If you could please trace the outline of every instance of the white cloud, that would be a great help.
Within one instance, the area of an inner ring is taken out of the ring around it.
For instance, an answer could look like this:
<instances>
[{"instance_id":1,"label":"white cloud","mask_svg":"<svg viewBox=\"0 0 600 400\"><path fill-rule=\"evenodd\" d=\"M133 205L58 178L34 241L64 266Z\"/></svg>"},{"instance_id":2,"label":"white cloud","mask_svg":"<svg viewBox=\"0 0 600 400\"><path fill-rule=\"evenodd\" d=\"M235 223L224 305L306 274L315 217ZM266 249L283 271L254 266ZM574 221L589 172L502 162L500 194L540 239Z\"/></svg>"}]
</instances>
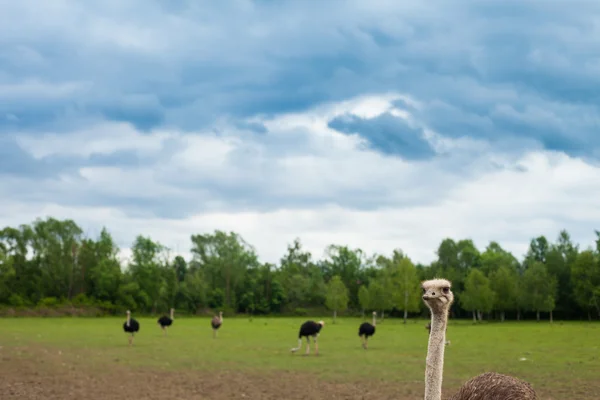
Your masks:
<instances>
[{"instance_id":1,"label":"white cloud","mask_svg":"<svg viewBox=\"0 0 600 400\"><path fill-rule=\"evenodd\" d=\"M434 204L426 206L415 205L362 211L331 205L325 205L303 209L280 209L264 212L210 212L192 216L183 220L131 217L116 209L105 208L67 207L50 204L9 204L0 211L0 220L4 224L17 224L29 221L40 215L50 215L62 218L74 218L84 229L97 231L105 224L122 246L128 246L139 232L150 236L189 257L189 235L219 229L236 231L255 246L263 261L277 262L284 252L287 244L300 237L306 248L318 257L322 256L327 245L332 243L345 244L371 252L389 253L395 248L401 248L416 261L429 262L435 257L434 251L441 240L448 236L456 239L471 237L482 250L490 240L498 241L518 257L523 255L531 238L545 233L552 241L561 229L565 228L585 247L591 242L596 221L600 221L600 212L596 200L600 194L600 169L568 157L539 153L525 155L521 162L530 168L527 172L507 171L487 174L458 186Z\"/></svg>"},{"instance_id":2,"label":"white cloud","mask_svg":"<svg viewBox=\"0 0 600 400\"><path fill-rule=\"evenodd\" d=\"M2 187L5 194L13 193L0 211L0 224L15 226L45 216L74 219L92 236L105 225L122 246L124 257L137 234L148 235L189 257L190 235L219 229L236 231L255 247L263 261L277 262L290 242L297 236L316 257L321 257L327 245L334 243L359 247L368 252L390 253L394 248L401 248L416 261L429 262L435 257L435 249L443 238L472 238L482 250L490 240L496 240L520 257L526 251L530 238L543 234L554 240L560 229L566 228L583 247L591 244L600 214L596 199L600 196L600 168L561 153L534 151L524 153L499 151L487 142L445 139L430 131L428 135L448 152L447 156L416 162L411 162L364 149L359 138L342 134L327 127L327 121L334 116L351 112L370 118L392 109L391 103L398 95L369 95L336 104L319 106L302 113L284 115L262 121L269 131L256 136L223 126L221 135L190 133L164 130L143 134L126 124L103 125L65 135L26 136L19 143L35 156L109 154L118 150L130 150L160 155L167 139L177 142L175 150L152 165L123 169L116 167L81 167L79 178L46 181L27 190L60 195L46 200L21 201L15 193L24 183L14 179L4 181ZM92 207L81 204L69 206L59 200L77 191L104 198L134 197L164 202L164 208L172 207L169 198L202 205L191 209L191 215L181 219L161 218L127 211L124 207L112 206ZM291 135L305 140L296 154L278 153L269 143ZM250 188L259 194L257 204L243 193L222 195L205 182L225 185L229 189ZM280 200L269 209L260 208L260 204L272 198ZM354 202L359 196L370 206L358 208ZM463 165L457 170L451 168L455 155ZM234 207L238 200L248 201L243 211ZM471 151L469 159L460 157L464 149ZM304 207L298 199L309 200Z\"/></svg>"},{"instance_id":3,"label":"white cloud","mask_svg":"<svg viewBox=\"0 0 600 400\"><path fill-rule=\"evenodd\" d=\"M198 172L205 172L208 170L213 171L222 168L227 162L230 155L235 148L243 145L239 139L228 137L220 137L209 135L189 135L182 138L183 150L173 160L173 165Z\"/></svg>"},{"instance_id":4,"label":"white cloud","mask_svg":"<svg viewBox=\"0 0 600 400\"><path fill-rule=\"evenodd\" d=\"M27 79L18 83L12 83L0 84L0 99L15 101L23 100L27 100L35 97L39 100L44 100L68 98L80 92L87 90L91 88L91 84L86 82L68 82L55 84L42 81L38 79Z\"/></svg>"},{"instance_id":5,"label":"white cloud","mask_svg":"<svg viewBox=\"0 0 600 400\"><path fill-rule=\"evenodd\" d=\"M115 152L127 150L144 155L157 153L162 150L164 141L171 138L173 134L159 131L149 135L145 135L139 132L128 123L108 122L70 133L21 134L16 139L19 145L37 159L53 156L73 156L85 158L95 154L109 155Z\"/></svg>"}]
</instances>

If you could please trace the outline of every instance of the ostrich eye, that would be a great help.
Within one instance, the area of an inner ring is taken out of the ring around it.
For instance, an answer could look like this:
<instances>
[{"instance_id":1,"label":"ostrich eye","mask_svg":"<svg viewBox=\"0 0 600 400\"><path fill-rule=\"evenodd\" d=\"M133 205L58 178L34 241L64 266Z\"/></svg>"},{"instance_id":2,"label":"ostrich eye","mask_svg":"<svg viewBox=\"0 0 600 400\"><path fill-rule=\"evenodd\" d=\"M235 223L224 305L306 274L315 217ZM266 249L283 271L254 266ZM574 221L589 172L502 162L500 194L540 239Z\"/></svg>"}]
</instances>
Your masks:
<instances>
[{"instance_id":1,"label":"ostrich eye","mask_svg":"<svg viewBox=\"0 0 600 400\"><path fill-rule=\"evenodd\" d=\"M422 288L422 292L425 293L426 293L426 289L424 288Z\"/></svg>"},{"instance_id":2,"label":"ostrich eye","mask_svg":"<svg viewBox=\"0 0 600 400\"><path fill-rule=\"evenodd\" d=\"M449 293L449 289L448 287L444 287L442 290L444 294L448 294Z\"/></svg>"}]
</instances>

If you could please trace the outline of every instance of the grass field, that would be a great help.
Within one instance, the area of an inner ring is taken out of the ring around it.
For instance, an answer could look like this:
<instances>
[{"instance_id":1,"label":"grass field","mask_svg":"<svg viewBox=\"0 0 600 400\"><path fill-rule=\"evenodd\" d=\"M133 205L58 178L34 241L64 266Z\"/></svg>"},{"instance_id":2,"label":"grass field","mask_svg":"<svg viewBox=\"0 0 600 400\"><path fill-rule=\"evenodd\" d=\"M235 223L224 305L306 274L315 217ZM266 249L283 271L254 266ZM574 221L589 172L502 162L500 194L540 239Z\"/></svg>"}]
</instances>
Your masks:
<instances>
[{"instance_id":1,"label":"grass field","mask_svg":"<svg viewBox=\"0 0 600 400\"><path fill-rule=\"evenodd\" d=\"M208 318L182 318L176 319L166 338L153 318L137 318L142 327L130 348L122 328L124 318L10 318L0 320L0 376L8 376L8 381L0 380L0 393L13 393L15 399L38 398L26 392L31 384L46 398L64 399L80 397L83 392L88 399L113 398L110 391L134 387L148 392L147 398L169 398L169 386L178 388L178 398L218 399L225 398L287 399L302 398L309 392L311 398L371 398L422 399L428 333L424 328L426 320L410 321L404 326L400 320L388 319L378 324L376 334L370 341L368 350L362 349L357 333L361 319L339 319L335 325L328 319L319 339L320 355L316 358L312 344L310 357L302 357L305 347L292 356L289 349L296 345L298 327L306 318L254 318L251 322L245 318L226 318L217 339L213 340ZM599 399L600 393L600 323L509 322L474 325L467 321L452 321L447 336L451 343L446 350L443 392L448 395L470 377L485 371L495 371L515 375L530 382L543 399ZM105 389L93 393L89 392L95 387Z\"/></svg>"}]
</instances>

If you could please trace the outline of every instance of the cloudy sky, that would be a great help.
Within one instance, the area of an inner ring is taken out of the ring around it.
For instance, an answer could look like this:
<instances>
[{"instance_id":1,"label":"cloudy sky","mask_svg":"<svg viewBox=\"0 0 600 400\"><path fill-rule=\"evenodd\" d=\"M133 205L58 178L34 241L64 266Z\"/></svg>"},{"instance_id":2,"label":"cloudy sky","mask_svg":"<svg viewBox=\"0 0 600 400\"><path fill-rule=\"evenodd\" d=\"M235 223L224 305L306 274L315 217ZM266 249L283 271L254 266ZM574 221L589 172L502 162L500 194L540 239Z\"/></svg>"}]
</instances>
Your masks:
<instances>
[{"instance_id":1,"label":"cloudy sky","mask_svg":"<svg viewBox=\"0 0 600 400\"><path fill-rule=\"evenodd\" d=\"M516 1L316 0L276 1L108 0L0 1L0 226L29 223L38 217L74 218L91 237L106 225L127 256L128 247L141 232L186 255L191 234L223 229L236 231L253 245L263 261L276 262L296 236L318 258L329 243L346 244L372 253L401 248L416 262L430 262L442 238L472 238L482 250L492 239L522 257L531 238L543 233L553 240L564 227L583 248L593 243L594 229L600 229L600 1Z\"/></svg>"}]
</instances>

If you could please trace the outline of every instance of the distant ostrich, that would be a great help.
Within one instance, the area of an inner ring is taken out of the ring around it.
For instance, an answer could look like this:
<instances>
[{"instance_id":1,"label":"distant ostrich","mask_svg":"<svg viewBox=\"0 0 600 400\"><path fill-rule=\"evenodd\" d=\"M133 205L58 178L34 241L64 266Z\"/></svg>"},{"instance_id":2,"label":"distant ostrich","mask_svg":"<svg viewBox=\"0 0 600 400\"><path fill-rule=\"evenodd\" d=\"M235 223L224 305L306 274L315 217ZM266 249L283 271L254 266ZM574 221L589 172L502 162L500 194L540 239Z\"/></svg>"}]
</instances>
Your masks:
<instances>
[{"instance_id":1,"label":"distant ostrich","mask_svg":"<svg viewBox=\"0 0 600 400\"><path fill-rule=\"evenodd\" d=\"M128 309L126 312L127 316L126 322L123 324L123 328L124 332L132 334L129 337L129 345L131 346L133 342L133 337L135 333L139 331L140 327L140 325L136 319L132 318L131 317L131 313Z\"/></svg>"},{"instance_id":2,"label":"distant ostrich","mask_svg":"<svg viewBox=\"0 0 600 400\"><path fill-rule=\"evenodd\" d=\"M372 313L373 317L373 324L371 324L367 322L362 323L359 327L359 329L358 334L362 341L363 341L362 345L364 349L368 349L368 337L374 335L376 330L376 313L375 311Z\"/></svg>"},{"instance_id":3,"label":"distant ostrich","mask_svg":"<svg viewBox=\"0 0 600 400\"><path fill-rule=\"evenodd\" d=\"M450 281L443 279L435 279L422 282L423 300L431 312L431 331L429 337L425 377L425 391L424 400L441 400L441 391L442 387L446 329L449 309L454 300ZM533 400L538 398L530 384L513 377L493 372L489 372L477 376L464 383L457 393L450 397L449 400Z\"/></svg>"},{"instance_id":4,"label":"distant ostrich","mask_svg":"<svg viewBox=\"0 0 600 400\"><path fill-rule=\"evenodd\" d=\"M170 308L170 316L162 315L157 321L157 322L161 327L163 329L165 337L167 334L167 327L171 326L174 320L174 308Z\"/></svg>"},{"instance_id":5,"label":"distant ostrich","mask_svg":"<svg viewBox=\"0 0 600 400\"><path fill-rule=\"evenodd\" d=\"M214 316L211 321L211 325L213 329L213 338L216 338L217 336L217 330L219 329L223 322L223 318L222 316L223 312L221 310L219 313L219 316Z\"/></svg>"},{"instance_id":6,"label":"distant ostrich","mask_svg":"<svg viewBox=\"0 0 600 400\"><path fill-rule=\"evenodd\" d=\"M308 355L310 351L310 337L314 337L313 338L315 345L315 354L318 355L318 345L317 338L321 330L324 325L324 321L315 322L315 321L310 320L303 323L300 328L298 338L298 347L290 349L292 353L294 353L302 348L302 336L306 337L307 342L307 346L305 355Z\"/></svg>"}]
</instances>

